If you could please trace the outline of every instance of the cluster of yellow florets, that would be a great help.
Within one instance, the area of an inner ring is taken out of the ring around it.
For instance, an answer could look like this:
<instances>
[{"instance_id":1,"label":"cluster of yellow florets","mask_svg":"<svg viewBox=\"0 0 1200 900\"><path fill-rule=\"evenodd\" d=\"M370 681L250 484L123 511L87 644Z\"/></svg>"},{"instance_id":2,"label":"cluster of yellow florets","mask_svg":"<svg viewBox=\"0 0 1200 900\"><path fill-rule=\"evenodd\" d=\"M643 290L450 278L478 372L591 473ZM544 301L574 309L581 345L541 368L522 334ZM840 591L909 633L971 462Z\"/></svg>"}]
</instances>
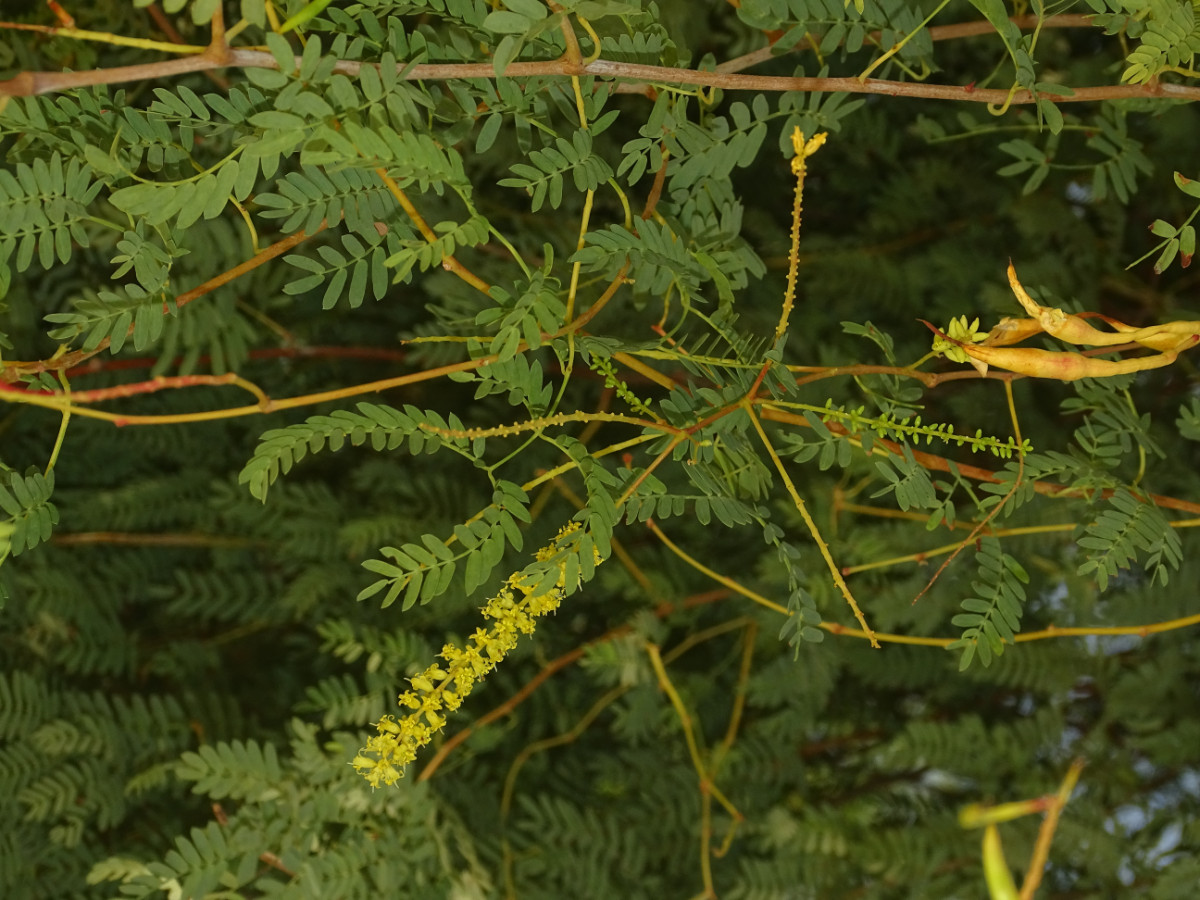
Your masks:
<instances>
[{"instance_id":1,"label":"cluster of yellow florets","mask_svg":"<svg viewBox=\"0 0 1200 900\"><path fill-rule=\"evenodd\" d=\"M399 705L410 711L398 721L392 716L384 716L377 724L378 734L370 738L351 764L374 787L393 784L402 777L404 768L415 759L418 750L430 742L446 723L444 712L456 710L478 681L490 673L517 643L521 634L533 634L537 618L557 610L564 593L566 563L560 564L558 580L548 588L538 589L538 579L518 574L510 576L504 588L486 604L482 611L490 627L477 629L463 648L447 643L439 654L443 662L434 664L410 680L411 689L399 695ZM560 553L563 541L581 528L573 523L563 528L552 544L539 550L536 558L543 562Z\"/></svg>"}]
</instances>

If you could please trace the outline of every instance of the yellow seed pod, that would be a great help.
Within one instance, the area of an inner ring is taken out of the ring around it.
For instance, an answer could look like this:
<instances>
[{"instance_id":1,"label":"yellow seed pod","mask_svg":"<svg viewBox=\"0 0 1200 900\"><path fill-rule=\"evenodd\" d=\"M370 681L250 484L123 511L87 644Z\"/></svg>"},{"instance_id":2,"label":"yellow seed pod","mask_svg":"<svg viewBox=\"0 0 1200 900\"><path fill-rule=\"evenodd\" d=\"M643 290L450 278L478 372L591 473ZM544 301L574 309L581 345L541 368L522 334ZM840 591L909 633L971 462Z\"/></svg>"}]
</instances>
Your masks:
<instances>
[{"instance_id":1,"label":"yellow seed pod","mask_svg":"<svg viewBox=\"0 0 1200 900\"><path fill-rule=\"evenodd\" d=\"M1018 900L1019 895L1017 887L1005 860L1002 845L997 827L993 824L986 827L982 844L984 873L990 900Z\"/></svg>"}]
</instances>

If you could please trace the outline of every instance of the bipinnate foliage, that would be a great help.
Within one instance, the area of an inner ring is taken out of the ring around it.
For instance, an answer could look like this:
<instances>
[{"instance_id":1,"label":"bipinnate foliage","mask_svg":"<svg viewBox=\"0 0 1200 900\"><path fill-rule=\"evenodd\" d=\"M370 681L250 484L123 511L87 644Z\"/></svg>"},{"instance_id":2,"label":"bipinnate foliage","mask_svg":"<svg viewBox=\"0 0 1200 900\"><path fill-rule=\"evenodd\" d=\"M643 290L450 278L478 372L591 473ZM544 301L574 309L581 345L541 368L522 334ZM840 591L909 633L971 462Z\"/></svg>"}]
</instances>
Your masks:
<instances>
[{"instance_id":1,"label":"bipinnate foliage","mask_svg":"<svg viewBox=\"0 0 1200 900\"><path fill-rule=\"evenodd\" d=\"M1200 876L1197 554L1200 478L1195 255L1198 12L1191 0L1017 5L866 0L557 0L101 0L88 4L5 3L0 22L0 684L0 897L466 898L1113 897L1192 898Z\"/></svg>"}]
</instances>

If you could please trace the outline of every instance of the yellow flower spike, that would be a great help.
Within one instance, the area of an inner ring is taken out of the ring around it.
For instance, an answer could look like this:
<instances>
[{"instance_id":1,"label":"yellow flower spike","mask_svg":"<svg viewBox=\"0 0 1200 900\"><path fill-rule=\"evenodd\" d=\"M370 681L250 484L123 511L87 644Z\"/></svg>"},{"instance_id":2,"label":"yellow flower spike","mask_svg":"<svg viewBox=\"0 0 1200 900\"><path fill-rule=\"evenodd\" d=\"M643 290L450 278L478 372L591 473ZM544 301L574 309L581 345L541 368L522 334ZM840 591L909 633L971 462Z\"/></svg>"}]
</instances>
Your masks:
<instances>
[{"instance_id":1,"label":"yellow flower spike","mask_svg":"<svg viewBox=\"0 0 1200 900\"><path fill-rule=\"evenodd\" d=\"M794 155L789 166L796 179L796 184L793 203L787 278L786 287L779 319L775 330L774 341L779 342L788 331L790 315L794 306L797 285L798 251L803 208L803 194L807 161L825 142L827 134L822 132L807 140L800 128L795 127L791 136Z\"/></svg>"},{"instance_id":2,"label":"yellow flower spike","mask_svg":"<svg viewBox=\"0 0 1200 900\"><path fill-rule=\"evenodd\" d=\"M536 618L556 609L562 601L567 565L565 561L557 564L557 586L534 594L538 584L545 583L545 576L523 576L519 573L508 578L508 584L486 603L482 611L489 627L478 627L461 648L453 644L444 645L439 655L444 662L431 664L425 671L409 679L412 689L397 696L399 705L410 710L398 723L386 715L377 726L381 735L367 739L366 745L352 761L355 770L374 787L393 784L404 776L404 769L448 722L442 710L451 711L458 709L477 681L493 670L518 643L522 633L529 634L535 630ZM575 548L563 542L580 528L579 523L571 523L561 530L553 542L537 552L538 559L545 562Z\"/></svg>"},{"instance_id":3,"label":"yellow flower spike","mask_svg":"<svg viewBox=\"0 0 1200 900\"><path fill-rule=\"evenodd\" d=\"M982 843L984 874L990 900L1018 900L1018 890L1005 860L999 832L994 824L986 827Z\"/></svg>"}]
</instances>

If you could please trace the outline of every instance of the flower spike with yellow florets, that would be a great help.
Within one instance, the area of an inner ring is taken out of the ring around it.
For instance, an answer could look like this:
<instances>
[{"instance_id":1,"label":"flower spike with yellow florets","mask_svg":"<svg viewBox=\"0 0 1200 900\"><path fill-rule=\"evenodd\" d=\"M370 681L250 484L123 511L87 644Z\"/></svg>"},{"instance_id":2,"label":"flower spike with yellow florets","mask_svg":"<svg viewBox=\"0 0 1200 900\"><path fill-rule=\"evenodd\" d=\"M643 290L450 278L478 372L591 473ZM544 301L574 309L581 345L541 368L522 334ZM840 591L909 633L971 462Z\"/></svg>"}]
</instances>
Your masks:
<instances>
[{"instance_id":1,"label":"flower spike with yellow florets","mask_svg":"<svg viewBox=\"0 0 1200 900\"><path fill-rule=\"evenodd\" d=\"M492 624L477 629L463 648L447 643L440 653L443 663L435 663L409 680L411 689L398 696L399 705L409 711L398 721L389 714L376 723L377 733L350 763L374 788L394 784L403 776L405 768L447 723L443 712L457 709L476 683L494 669L516 645L521 634L532 634L536 627L536 619L557 610L565 594L568 551L564 545L574 537L573 543L578 544L581 528L577 522L564 527L552 543L540 549L535 557L542 563L562 555L557 565L558 579L548 585L542 576L519 573L510 576L503 588L483 606L483 615ZM599 554L593 551L599 564Z\"/></svg>"}]
</instances>

